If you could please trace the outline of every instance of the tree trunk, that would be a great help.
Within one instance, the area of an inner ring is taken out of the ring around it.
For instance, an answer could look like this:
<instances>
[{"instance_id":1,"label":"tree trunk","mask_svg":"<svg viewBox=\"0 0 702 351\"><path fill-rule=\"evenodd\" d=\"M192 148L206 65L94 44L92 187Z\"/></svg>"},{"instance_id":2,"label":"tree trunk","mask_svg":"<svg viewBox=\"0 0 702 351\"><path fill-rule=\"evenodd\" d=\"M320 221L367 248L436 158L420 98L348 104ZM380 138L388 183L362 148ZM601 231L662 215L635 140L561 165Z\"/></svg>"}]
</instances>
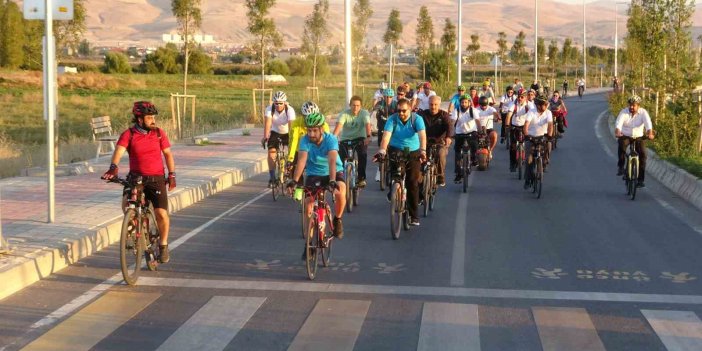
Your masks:
<instances>
[{"instance_id":1,"label":"tree trunk","mask_svg":"<svg viewBox=\"0 0 702 351\"><path fill-rule=\"evenodd\" d=\"M184 32L184 70L183 91L183 95L187 95L187 77L188 73L189 55L189 37L188 39L189 33L189 15L186 15L185 21Z\"/></svg>"},{"instance_id":2,"label":"tree trunk","mask_svg":"<svg viewBox=\"0 0 702 351\"><path fill-rule=\"evenodd\" d=\"M260 44L261 56L261 89L265 89L265 53L264 42L264 38L265 37L261 36Z\"/></svg>"},{"instance_id":3,"label":"tree trunk","mask_svg":"<svg viewBox=\"0 0 702 351\"><path fill-rule=\"evenodd\" d=\"M316 87L316 78L317 64L317 60L318 52L317 54L318 49L316 48L319 46L315 46L315 49L313 61L313 82L312 86L315 87Z\"/></svg>"}]
</instances>

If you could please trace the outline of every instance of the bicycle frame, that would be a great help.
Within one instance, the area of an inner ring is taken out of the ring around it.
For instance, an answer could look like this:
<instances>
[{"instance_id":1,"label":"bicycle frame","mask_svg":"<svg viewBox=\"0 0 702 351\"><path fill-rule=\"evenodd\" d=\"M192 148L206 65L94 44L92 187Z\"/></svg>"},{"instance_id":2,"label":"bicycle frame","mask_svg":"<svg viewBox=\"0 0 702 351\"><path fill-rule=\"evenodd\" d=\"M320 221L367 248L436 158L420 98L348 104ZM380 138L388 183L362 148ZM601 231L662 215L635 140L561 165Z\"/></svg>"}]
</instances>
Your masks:
<instances>
[{"instance_id":1,"label":"bicycle frame","mask_svg":"<svg viewBox=\"0 0 702 351\"><path fill-rule=\"evenodd\" d=\"M345 149L346 153L346 157L344 161L344 166L345 179L349 184L351 189L356 189L357 173L357 160L355 150L360 143L361 142L348 140L349 141L342 141L341 144ZM352 168L351 174L347 174L347 168L350 164Z\"/></svg>"}]
</instances>

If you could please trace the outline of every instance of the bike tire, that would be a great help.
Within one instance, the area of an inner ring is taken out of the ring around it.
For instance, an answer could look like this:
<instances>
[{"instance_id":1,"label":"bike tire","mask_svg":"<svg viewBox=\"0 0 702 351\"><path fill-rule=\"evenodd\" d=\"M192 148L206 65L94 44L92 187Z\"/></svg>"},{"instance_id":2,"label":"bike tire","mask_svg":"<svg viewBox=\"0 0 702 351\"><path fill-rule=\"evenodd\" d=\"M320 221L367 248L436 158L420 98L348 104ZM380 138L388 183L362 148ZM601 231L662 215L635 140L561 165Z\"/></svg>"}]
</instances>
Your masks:
<instances>
[{"instance_id":1,"label":"bike tire","mask_svg":"<svg viewBox=\"0 0 702 351\"><path fill-rule=\"evenodd\" d=\"M409 213L405 207L405 209L402 214L403 229L407 232L410 228L410 223L409 225L410 220L409 217Z\"/></svg>"},{"instance_id":2,"label":"bike tire","mask_svg":"<svg viewBox=\"0 0 702 351\"><path fill-rule=\"evenodd\" d=\"M524 160L524 148L522 143L517 149L517 159L518 175L518 179L521 180L523 179L525 169Z\"/></svg>"},{"instance_id":3,"label":"bike tire","mask_svg":"<svg viewBox=\"0 0 702 351\"><path fill-rule=\"evenodd\" d=\"M120 240L120 265L124 280L129 285L136 285L139 276L144 247L143 233L137 235L139 224L135 222L138 221L136 210L130 207L125 213L122 225Z\"/></svg>"},{"instance_id":4,"label":"bike tire","mask_svg":"<svg viewBox=\"0 0 702 351\"><path fill-rule=\"evenodd\" d=\"M542 185L544 172L543 171L543 160L539 158L537 165L537 171L534 184L536 195L537 193L537 199L540 199L542 194Z\"/></svg>"},{"instance_id":5,"label":"bike tire","mask_svg":"<svg viewBox=\"0 0 702 351\"><path fill-rule=\"evenodd\" d=\"M422 188L422 193L424 198L423 201L423 216L428 218L429 210L429 202L431 195L431 186L432 170L430 167L424 177L424 180Z\"/></svg>"},{"instance_id":6,"label":"bike tire","mask_svg":"<svg viewBox=\"0 0 702 351\"><path fill-rule=\"evenodd\" d=\"M308 222L308 234L306 238L306 242L307 256L305 260L305 263L307 275L309 280L314 280L316 276L318 264L318 243L319 235L318 230L319 228L318 221L315 215L313 215Z\"/></svg>"},{"instance_id":7,"label":"bike tire","mask_svg":"<svg viewBox=\"0 0 702 351\"><path fill-rule=\"evenodd\" d=\"M300 202L301 225L301 236L303 240L307 238L306 237L305 234L308 233L307 225L309 218L307 215L305 206L307 197L305 196L304 195Z\"/></svg>"},{"instance_id":8,"label":"bike tire","mask_svg":"<svg viewBox=\"0 0 702 351\"><path fill-rule=\"evenodd\" d=\"M402 218L402 214L401 185L400 183L393 183L391 197L391 207L390 211L391 221L391 235L394 240L399 239L400 235L400 230Z\"/></svg>"},{"instance_id":9,"label":"bike tire","mask_svg":"<svg viewBox=\"0 0 702 351\"><path fill-rule=\"evenodd\" d=\"M631 201L635 200L637 191L638 173L638 160L633 160L632 164L631 165L631 179L630 181L631 185Z\"/></svg>"},{"instance_id":10,"label":"bike tire","mask_svg":"<svg viewBox=\"0 0 702 351\"><path fill-rule=\"evenodd\" d=\"M624 176L625 185L626 189L626 196L630 196L632 192L631 169L632 162L631 158L627 156L626 172Z\"/></svg>"},{"instance_id":11,"label":"bike tire","mask_svg":"<svg viewBox=\"0 0 702 351\"><path fill-rule=\"evenodd\" d=\"M353 190L352 186L353 181L352 176L353 178L353 167L351 164L347 164L345 168L346 180L345 185L346 183L346 209L348 213L352 213L354 205L353 200L353 193L352 195Z\"/></svg>"},{"instance_id":12,"label":"bike tire","mask_svg":"<svg viewBox=\"0 0 702 351\"><path fill-rule=\"evenodd\" d=\"M155 235L152 234L155 229L156 247L159 241L160 235L156 220L151 208L145 212L147 227L145 232L149 234L149 248L144 250L144 256L146 263L147 268L151 271L156 271L158 267L158 256L161 254L158 251L158 246L155 251L151 242L151 237Z\"/></svg>"},{"instance_id":13,"label":"bike tire","mask_svg":"<svg viewBox=\"0 0 702 351\"><path fill-rule=\"evenodd\" d=\"M332 221L330 216L331 212L330 207L327 205L325 218L326 222L325 228L326 228L324 233L322 233L324 239L323 239L326 244L321 247L320 251L322 259L322 263L324 267L328 267L330 261L332 250L332 244L334 240L330 237L332 236L331 229Z\"/></svg>"},{"instance_id":14,"label":"bike tire","mask_svg":"<svg viewBox=\"0 0 702 351\"><path fill-rule=\"evenodd\" d=\"M465 154L462 156L462 160L463 178L462 189L463 193L467 193L468 183L468 178L470 174L470 162L471 162L469 154Z\"/></svg>"},{"instance_id":15,"label":"bike tire","mask_svg":"<svg viewBox=\"0 0 702 351\"><path fill-rule=\"evenodd\" d=\"M483 171L485 171L488 167L488 155L486 154L481 153L477 155L478 166L478 170Z\"/></svg>"},{"instance_id":16,"label":"bike tire","mask_svg":"<svg viewBox=\"0 0 702 351\"><path fill-rule=\"evenodd\" d=\"M386 165L386 161L384 160L380 162L379 161L380 185L379 183L380 189L382 192L387 186Z\"/></svg>"}]
</instances>

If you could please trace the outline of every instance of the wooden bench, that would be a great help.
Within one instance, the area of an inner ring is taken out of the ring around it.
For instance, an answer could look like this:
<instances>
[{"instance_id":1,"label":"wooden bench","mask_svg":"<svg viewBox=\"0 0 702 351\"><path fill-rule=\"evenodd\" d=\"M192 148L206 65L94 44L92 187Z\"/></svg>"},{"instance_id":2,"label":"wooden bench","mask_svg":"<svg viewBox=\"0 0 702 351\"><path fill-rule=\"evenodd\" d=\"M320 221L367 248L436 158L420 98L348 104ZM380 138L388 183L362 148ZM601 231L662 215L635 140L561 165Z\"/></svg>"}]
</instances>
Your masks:
<instances>
[{"instance_id":1,"label":"wooden bench","mask_svg":"<svg viewBox=\"0 0 702 351\"><path fill-rule=\"evenodd\" d=\"M93 140L98 143L96 158L96 161L103 154L109 154L115 150L115 144L119 137L119 135L113 135L113 131L111 125L111 120L110 116L93 117L90 122ZM111 149L103 152L103 144L108 144Z\"/></svg>"}]
</instances>

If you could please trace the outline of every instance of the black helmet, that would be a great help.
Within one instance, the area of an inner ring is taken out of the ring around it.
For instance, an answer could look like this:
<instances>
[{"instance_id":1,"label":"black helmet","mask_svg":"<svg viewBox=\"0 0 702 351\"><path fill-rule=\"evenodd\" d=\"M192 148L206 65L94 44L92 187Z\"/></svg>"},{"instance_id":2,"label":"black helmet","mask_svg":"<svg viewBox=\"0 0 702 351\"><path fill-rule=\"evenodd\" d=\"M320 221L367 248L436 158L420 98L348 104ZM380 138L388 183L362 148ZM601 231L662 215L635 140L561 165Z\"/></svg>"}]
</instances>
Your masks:
<instances>
[{"instance_id":1,"label":"black helmet","mask_svg":"<svg viewBox=\"0 0 702 351\"><path fill-rule=\"evenodd\" d=\"M481 96L478 101L480 106L487 106L489 104L489 100L487 96Z\"/></svg>"},{"instance_id":2,"label":"black helmet","mask_svg":"<svg viewBox=\"0 0 702 351\"><path fill-rule=\"evenodd\" d=\"M538 95L540 96L535 97L534 102L536 106L547 104L548 104L548 98L542 95Z\"/></svg>"}]
</instances>

